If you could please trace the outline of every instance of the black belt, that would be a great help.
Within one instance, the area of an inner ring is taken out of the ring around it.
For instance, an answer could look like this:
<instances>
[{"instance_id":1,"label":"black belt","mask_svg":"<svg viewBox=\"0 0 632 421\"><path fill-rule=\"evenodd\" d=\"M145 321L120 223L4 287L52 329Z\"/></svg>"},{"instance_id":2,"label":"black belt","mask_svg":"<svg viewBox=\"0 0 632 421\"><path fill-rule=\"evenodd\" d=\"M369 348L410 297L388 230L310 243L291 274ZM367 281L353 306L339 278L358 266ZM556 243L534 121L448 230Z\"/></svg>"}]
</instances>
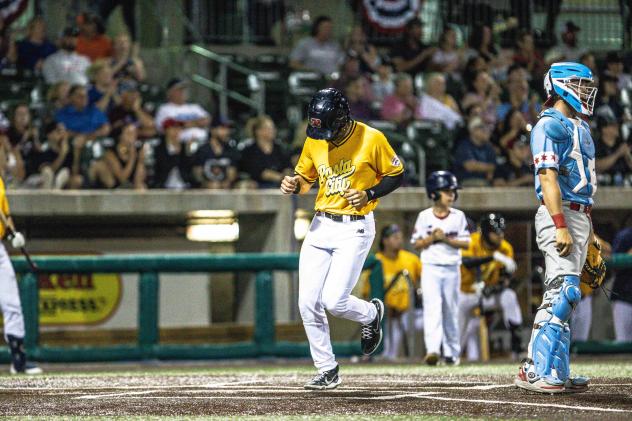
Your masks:
<instances>
[{"instance_id":1,"label":"black belt","mask_svg":"<svg viewBox=\"0 0 632 421\"><path fill-rule=\"evenodd\" d=\"M344 221L344 217L345 215L342 215L334 214L326 212L319 211L315 214L318 216L323 216L334 221L338 222L342 222ZM365 219L365 215L346 215L348 216L350 221L364 220Z\"/></svg>"}]
</instances>

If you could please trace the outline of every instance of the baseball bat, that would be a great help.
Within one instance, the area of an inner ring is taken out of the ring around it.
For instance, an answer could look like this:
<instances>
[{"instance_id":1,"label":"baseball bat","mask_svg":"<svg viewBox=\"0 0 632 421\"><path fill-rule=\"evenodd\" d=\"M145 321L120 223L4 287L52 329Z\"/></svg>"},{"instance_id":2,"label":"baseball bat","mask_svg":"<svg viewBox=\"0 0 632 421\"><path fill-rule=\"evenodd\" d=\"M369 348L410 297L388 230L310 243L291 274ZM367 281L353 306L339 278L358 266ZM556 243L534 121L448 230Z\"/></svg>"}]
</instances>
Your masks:
<instances>
[{"instance_id":1,"label":"baseball bat","mask_svg":"<svg viewBox=\"0 0 632 421\"><path fill-rule=\"evenodd\" d=\"M29 253L24 246L19 248L21 252L25 258L29 266L33 272L38 272L38 267L32 260ZM0 219L5 228L10 235L15 235L15 232L11 226L9 225L7 216L0 210Z\"/></svg>"},{"instance_id":2,"label":"baseball bat","mask_svg":"<svg viewBox=\"0 0 632 421\"><path fill-rule=\"evenodd\" d=\"M486 362L490 361L489 340L489 335L486 317L485 316L482 310L482 305L479 309L479 331L480 341L481 361Z\"/></svg>"}]
</instances>

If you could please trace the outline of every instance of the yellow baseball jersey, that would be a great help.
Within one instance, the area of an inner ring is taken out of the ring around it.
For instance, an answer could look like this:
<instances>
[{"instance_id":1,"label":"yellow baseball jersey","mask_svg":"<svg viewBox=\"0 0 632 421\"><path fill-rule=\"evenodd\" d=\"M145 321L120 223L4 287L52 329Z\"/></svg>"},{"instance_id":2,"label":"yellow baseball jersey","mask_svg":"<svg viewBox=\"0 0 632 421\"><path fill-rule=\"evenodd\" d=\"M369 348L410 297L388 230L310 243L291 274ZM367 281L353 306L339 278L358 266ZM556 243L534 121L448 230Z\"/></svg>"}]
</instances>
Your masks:
<instances>
[{"instance_id":1,"label":"yellow baseball jersey","mask_svg":"<svg viewBox=\"0 0 632 421\"><path fill-rule=\"evenodd\" d=\"M380 252L376 253L376 258L380 260L382 264L384 280L384 289L389 288L387 292L385 296L385 303L387 307L400 312L406 311L410 306L410 288L407 281L404 277L399 277L393 287L389 287L394 277L404 269L408 271L411 279L414 284L418 284L421 277L421 262L418 255L405 250L400 250L396 258L391 260ZM367 278L366 280L363 295L368 298L370 291L370 285Z\"/></svg>"},{"instance_id":2,"label":"yellow baseball jersey","mask_svg":"<svg viewBox=\"0 0 632 421\"><path fill-rule=\"evenodd\" d=\"M467 293L474 293L474 284L478 281L477 276L477 271L480 270L480 280L484 281L486 285L494 285L498 283L501 271L504 267L503 263L494 260L474 268L467 268L461 264L461 291ZM468 249L462 251L462 256L479 258L492 256L495 250L485 247L481 232L477 231L471 235L471 240ZM513 248L509 242L503 239L497 251L514 259L514 252Z\"/></svg>"},{"instance_id":3,"label":"yellow baseball jersey","mask_svg":"<svg viewBox=\"0 0 632 421\"><path fill-rule=\"evenodd\" d=\"M307 137L300 157L295 169L296 173L310 183L319 182L319 189L315 204L315 210L336 214L357 215L365 215L371 212L378 204L378 200L372 200L359 210L349 204L343 195L348 189L365 190L375 185L385 176L393 176L401 174L404 169L401 162L383 134L379 131L364 124L356 121L347 137L337 143Z\"/></svg>"},{"instance_id":4,"label":"yellow baseball jersey","mask_svg":"<svg viewBox=\"0 0 632 421\"><path fill-rule=\"evenodd\" d=\"M9 217L10 213L9 205L8 200L6 194L6 190L4 182L0 176L0 210L5 216ZM0 239L4 238L6 231L6 227L0 221Z\"/></svg>"}]
</instances>

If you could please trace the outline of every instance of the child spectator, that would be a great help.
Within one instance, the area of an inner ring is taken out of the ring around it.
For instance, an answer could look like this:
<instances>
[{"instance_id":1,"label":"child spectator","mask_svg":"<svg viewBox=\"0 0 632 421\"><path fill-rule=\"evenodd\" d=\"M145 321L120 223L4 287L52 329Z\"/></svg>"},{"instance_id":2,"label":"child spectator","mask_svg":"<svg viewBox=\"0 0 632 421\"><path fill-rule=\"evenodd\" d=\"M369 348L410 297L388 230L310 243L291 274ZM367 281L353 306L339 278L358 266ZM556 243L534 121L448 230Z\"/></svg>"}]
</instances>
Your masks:
<instances>
[{"instance_id":1,"label":"child spectator","mask_svg":"<svg viewBox=\"0 0 632 421\"><path fill-rule=\"evenodd\" d=\"M92 83L88 91L89 105L94 105L102 111L107 114L120 100L117 89L118 82L113 77L113 73L108 61L102 59L94 62L87 71L88 75Z\"/></svg>"},{"instance_id":2,"label":"child spectator","mask_svg":"<svg viewBox=\"0 0 632 421\"><path fill-rule=\"evenodd\" d=\"M456 149L455 158L455 174L459 174L458 179L462 181L462 185L472 187L479 186L489 186L493 178L494 172L496 165L496 155L494 149L489 142L490 136L490 130L483 120L475 116L468 124L469 137L461 141Z\"/></svg>"},{"instance_id":3,"label":"child spectator","mask_svg":"<svg viewBox=\"0 0 632 421\"><path fill-rule=\"evenodd\" d=\"M180 133L181 141L206 141L208 137L208 129L211 119L209 113L197 104L187 102L188 98L188 85L183 79L175 78L169 81L166 87L167 93L167 103L163 104L158 108L155 119L156 126L161 131L165 121L169 119L175 120L181 122L183 127Z\"/></svg>"},{"instance_id":4,"label":"child spectator","mask_svg":"<svg viewBox=\"0 0 632 421\"><path fill-rule=\"evenodd\" d=\"M196 152L194 159L193 175L195 180L202 188L211 189L231 189L237 178L238 174L237 167L239 159L239 154L235 146L230 144L230 138L232 123L223 117L220 117L213 122L211 129L211 134L208 142L201 146Z\"/></svg>"},{"instance_id":5,"label":"child spectator","mask_svg":"<svg viewBox=\"0 0 632 421\"><path fill-rule=\"evenodd\" d=\"M145 183L145 148L137 145L137 130L135 125L131 124L126 124L114 133L116 144L114 148L106 151L104 159L109 169L110 177L106 179L105 187L110 188L118 187L125 188L133 188L137 190L142 190L146 188Z\"/></svg>"},{"instance_id":6,"label":"child spectator","mask_svg":"<svg viewBox=\"0 0 632 421\"><path fill-rule=\"evenodd\" d=\"M252 119L252 128L253 142L243 149L239 167L241 171L247 173L252 180L256 182L259 188L277 188L284 176L292 174L291 163L288 155L280 143L276 141L276 128L271 118L264 115Z\"/></svg>"},{"instance_id":7,"label":"child spectator","mask_svg":"<svg viewBox=\"0 0 632 421\"><path fill-rule=\"evenodd\" d=\"M112 108L108 115L108 117L113 129L118 129L129 123L135 124L138 129L138 134L139 138L144 139L157 135L153 117L142 108L142 98L138 90L137 83L133 80L124 80L118 84L118 89L120 97L120 103Z\"/></svg>"},{"instance_id":8,"label":"child spectator","mask_svg":"<svg viewBox=\"0 0 632 421\"><path fill-rule=\"evenodd\" d=\"M511 141L507 146L507 159L505 163L497 166L494 173L493 186L508 186L512 187L521 186L532 186L534 177L533 172L530 167L531 161L531 156L528 136L524 135Z\"/></svg>"},{"instance_id":9,"label":"child spectator","mask_svg":"<svg viewBox=\"0 0 632 421\"><path fill-rule=\"evenodd\" d=\"M72 136L79 134L85 136L87 140L92 140L96 138L108 135L110 131L110 127L107 118L104 113L95 106L88 104L88 97L86 88L80 85L74 85L70 88L69 95L70 103L58 111L55 117L57 122L63 123Z\"/></svg>"},{"instance_id":10,"label":"child spectator","mask_svg":"<svg viewBox=\"0 0 632 421\"><path fill-rule=\"evenodd\" d=\"M599 184L603 185L620 186L632 184L632 150L628 142L621 138L619 123L613 114L607 110L601 110L597 115L597 122L599 134L598 140L596 144L595 159L596 157L595 167Z\"/></svg>"},{"instance_id":11,"label":"child spectator","mask_svg":"<svg viewBox=\"0 0 632 421\"><path fill-rule=\"evenodd\" d=\"M189 159L186 153L186 149L180 139L184 124L178 120L172 119L168 119L163 122L162 127L163 136L155 151L155 157L154 178L151 186L155 188L174 189L180 190L190 186L188 182L190 170Z\"/></svg>"},{"instance_id":12,"label":"child spectator","mask_svg":"<svg viewBox=\"0 0 632 421\"><path fill-rule=\"evenodd\" d=\"M382 106L381 115L382 119L394 122L399 125L405 125L416 118L421 118L419 103L418 99L414 94L412 78L408 73L398 73L395 77L395 90L393 94L386 97L383 102Z\"/></svg>"},{"instance_id":13,"label":"child spectator","mask_svg":"<svg viewBox=\"0 0 632 421\"><path fill-rule=\"evenodd\" d=\"M403 34L401 41L391 50L390 56L397 72L406 72L411 75L423 72L427 70L430 64L432 57L437 50L436 47L430 47L422 43L423 28L421 20L414 18L407 22Z\"/></svg>"},{"instance_id":14,"label":"child spectator","mask_svg":"<svg viewBox=\"0 0 632 421\"><path fill-rule=\"evenodd\" d=\"M74 28L66 28L63 33L60 43L60 50L50 55L46 58L42 67L42 72L47 84L54 84L58 82L65 81L71 84L87 85L88 81L86 73L91 61L86 57L75 52L77 41L77 30Z\"/></svg>"},{"instance_id":15,"label":"child spectator","mask_svg":"<svg viewBox=\"0 0 632 421\"><path fill-rule=\"evenodd\" d=\"M57 48L46 37L46 24L43 16L36 16L27 24L27 36L16 43L17 53L17 67L22 70L41 71L43 66L44 61L47 57L56 52Z\"/></svg>"},{"instance_id":16,"label":"child spectator","mask_svg":"<svg viewBox=\"0 0 632 421\"><path fill-rule=\"evenodd\" d=\"M146 76L144 64L141 58L133 50L129 36L125 34L119 34L114 40L112 57L110 63L112 67L115 78L120 80L127 79L131 79L140 82L144 80Z\"/></svg>"},{"instance_id":17,"label":"child spectator","mask_svg":"<svg viewBox=\"0 0 632 421\"><path fill-rule=\"evenodd\" d=\"M337 71L339 66L344 59L344 54L338 43L332 40L333 24L331 18L327 16L319 16L313 23L310 37L302 39L291 52L289 58L289 65L294 70L302 70L318 72L324 75L328 75Z\"/></svg>"},{"instance_id":18,"label":"child spectator","mask_svg":"<svg viewBox=\"0 0 632 421\"><path fill-rule=\"evenodd\" d=\"M84 55L93 61L103 58L108 58L112 56L112 43L109 37L105 33L105 28L101 20L98 16L88 13L81 13L77 19L80 33L78 38L76 47L77 53Z\"/></svg>"},{"instance_id":19,"label":"child spectator","mask_svg":"<svg viewBox=\"0 0 632 421\"><path fill-rule=\"evenodd\" d=\"M44 128L45 140L42 145L40 151L34 158L35 166L37 170L40 181L39 187L43 189L62 189L68 186L71 188L79 188L82 183L82 177L78 174L71 175L73 158L69 140L69 136L63 124L54 122L50 122Z\"/></svg>"}]
</instances>

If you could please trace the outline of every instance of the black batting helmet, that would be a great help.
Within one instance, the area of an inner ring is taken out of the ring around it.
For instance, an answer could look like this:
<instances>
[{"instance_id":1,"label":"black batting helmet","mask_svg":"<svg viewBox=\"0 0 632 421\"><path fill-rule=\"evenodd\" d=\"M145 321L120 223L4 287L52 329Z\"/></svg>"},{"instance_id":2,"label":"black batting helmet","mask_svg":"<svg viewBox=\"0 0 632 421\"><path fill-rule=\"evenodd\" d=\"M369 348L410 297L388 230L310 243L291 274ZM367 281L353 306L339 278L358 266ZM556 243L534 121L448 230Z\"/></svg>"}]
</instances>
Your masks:
<instances>
[{"instance_id":1,"label":"black batting helmet","mask_svg":"<svg viewBox=\"0 0 632 421\"><path fill-rule=\"evenodd\" d=\"M489 234L493 232L499 235L504 234L505 228L505 219L501 214L497 213L490 213L483 216L480 221L480 227L482 235L486 242L493 243L489 238Z\"/></svg>"},{"instance_id":2,"label":"black batting helmet","mask_svg":"<svg viewBox=\"0 0 632 421\"><path fill-rule=\"evenodd\" d=\"M435 171L431 173L426 182L426 189L428 197L433 200L437 200L439 198L438 191L441 190L456 190L460 188L457 179L455 175L449 171Z\"/></svg>"},{"instance_id":3,"label":"black batting helmet","mask_svg":"<svg viewBox=\"0 0 632 421\"><path fill-rule=\"evenodd\" d=\"M351 119L348 101L341 91L333 88L329 88L318 91L313 97L308 108L308 124L306 132L309 137L315 139L333 140L339 135L341 131Z\"/></svg>"}]
</instances>

